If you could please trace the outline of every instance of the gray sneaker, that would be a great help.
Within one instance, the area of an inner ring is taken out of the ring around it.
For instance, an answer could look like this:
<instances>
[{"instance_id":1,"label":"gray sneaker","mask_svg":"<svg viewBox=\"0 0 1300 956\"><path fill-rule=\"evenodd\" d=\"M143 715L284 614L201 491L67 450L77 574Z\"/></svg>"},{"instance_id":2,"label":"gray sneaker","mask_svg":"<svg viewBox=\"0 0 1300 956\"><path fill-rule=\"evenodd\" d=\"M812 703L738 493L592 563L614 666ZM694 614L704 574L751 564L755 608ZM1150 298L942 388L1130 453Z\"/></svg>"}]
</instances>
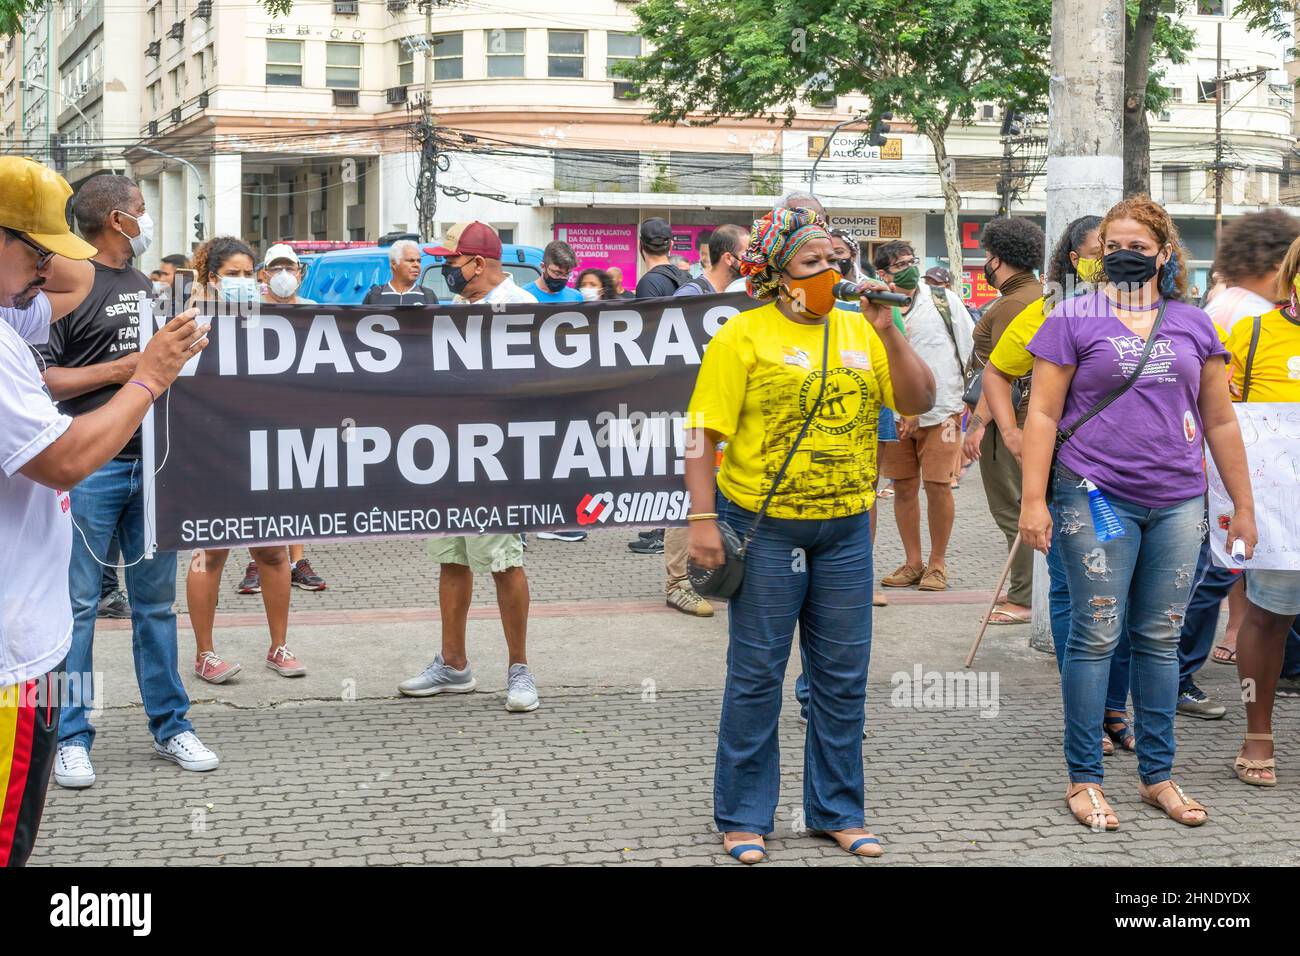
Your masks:
<instances>
[{"instance_id":1,"label":"gray sneaker","mask_svg":"<svg viewBox=\"0 0 1300 956\"><path fill-rule=\"evenodd\" d=\"M1197 687L1193 686L1179 694L1176 708L1177 714L1204 719L1220 719L1226 714L1226 707L1216 703Z\"/></svg>"},{"instance_id":2,"label":"gray sneaker","mask_svg":"<svg viewBox=\"0 0 1300 956\"><path fill-rule=\"evenodd\" d=\"M442 693L469 693L476 689L476 682L468 665L461 671L446 666L440 653L420 674L399 684L399 692L405 696L420 697L431 696Z\"/></svg>"},{"instance_id":3,"label":"gray sneaker","mask_svg":"<svg viewBox=\"0 0 1300 956\"><path fill-rule=\"evenodd\" d=\"M1300 697L1300 675L1282 675L1278 680L1275 691L1276 697Z\"/></svg>"},{"instance_id":4,"label":"gray sneaker","mask_svg":"<svg viewBox=\"0 0 1300 956\"><path fill-rule=\"evenodd\" d=\"M534 678L526 664L512 664L509 669L506 709L511 712L528 712L539 708L539 699Z\"/></svg>"}]
</instances>

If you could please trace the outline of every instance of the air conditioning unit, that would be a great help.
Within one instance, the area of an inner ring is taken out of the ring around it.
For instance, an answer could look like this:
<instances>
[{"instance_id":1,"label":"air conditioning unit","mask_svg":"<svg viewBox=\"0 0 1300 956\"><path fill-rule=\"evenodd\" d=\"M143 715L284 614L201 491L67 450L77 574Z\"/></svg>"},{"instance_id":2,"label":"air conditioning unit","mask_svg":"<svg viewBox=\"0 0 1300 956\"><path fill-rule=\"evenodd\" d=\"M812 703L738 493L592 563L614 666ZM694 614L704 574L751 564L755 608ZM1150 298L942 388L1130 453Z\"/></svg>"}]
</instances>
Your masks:
<instances>
[{"instance_id":1,"label":"air conditioning unit","mask_svg":"<svg viewBox=\"0 0 1300 956\"><path fill-rule=\"evenodd\" d=\"M409 0L387 0L387 9L389 13L396 14L403 12L409 7Z\"/></svg>"},{"instance_id":2,"label":"air conditioning unit","mask_svg":"<svg viewBox=\"0 0 1300 956\"><path fill-rule=\"evenodd\" d=\"M359 106L359 92L356 90L349 90L333 89L333 105L343 107L355 107Z\"/></svg>"},{"instance_id":3,"label":"air conditioning unit","mask_svg":"<svg viewBox=\"0 0 1300 956\"><path fill-rule=\"evenodd\" d=\"M149 136L156 137L159 132L159 124L157 120L154 120L149 122L147 127Z\"/></svg>"},{"instance_id":4,"label":"air conditioning unit","mask_svg":"<svg viewBox=\"0 0 1300 956\"><path fill-rule=\"evenodd\" d=\"M201 92L198 97L198 105L200 109L208 109L210 102L210 94L207 92Z\"/></svg>"},{"instance_id":5,"label":"air conditioning unit","mask_svg":"<svg viewBox=\"0 0 1300 956\"><path fill-rule=\"evenodd\" d=\"M356 16L359 12L359 3L355 0L335 0L333 5L335 15L345 15Z\"/></svg>"},{"instance_id":6,"label":"air conditioning unit","mask_svg":"<svg viewBox=\"0 0 1300 956\"><path fill-rule=\"evenodd\" d=\"M182 111L181 107L176 107L171 110L171 122L177 124L181 122L182 118Z\"/></svg>"},{"instance_id":7,"label":"air conditioning unit","mask_svg":"<svg viewBox=\"0 0 1300 956\"><path fill-rule=\"evenodd\" d=\"M387 88L385 95L387 103L391 105L400 105L407 102L408 95L406 85Z\"/></svg>"},{"instance_id":8,"label":"air conditioning unit","mask_svg":"<svg viewBox=\"0 0 1300 956\"><path fill-rule=\"evenodd\" d=\"M200 0L197 4L194 17L209 20L212 16L213 6L212 0Z\"/></svg>"},{"instance_id":9,"label":"air conditioning unit","mask_svg":"<svg viewBox=\"0 0 1300 956\"><path fill-rule=\"evenodd\" d=\"M167 37L181 41L184 37L185 21L177 21L168 29Z\"/></svg>"},{"instance_id":10,"label":"air conditioning unit","mask_svg":"<svg viewBox=\"0 0 1300 956\"><path fill-rule=\"evenodd\" d=\"M158 59L161 54L161 40L154 40L147 45L145 52L146 56Z\"/></svg>"}]
</instances>

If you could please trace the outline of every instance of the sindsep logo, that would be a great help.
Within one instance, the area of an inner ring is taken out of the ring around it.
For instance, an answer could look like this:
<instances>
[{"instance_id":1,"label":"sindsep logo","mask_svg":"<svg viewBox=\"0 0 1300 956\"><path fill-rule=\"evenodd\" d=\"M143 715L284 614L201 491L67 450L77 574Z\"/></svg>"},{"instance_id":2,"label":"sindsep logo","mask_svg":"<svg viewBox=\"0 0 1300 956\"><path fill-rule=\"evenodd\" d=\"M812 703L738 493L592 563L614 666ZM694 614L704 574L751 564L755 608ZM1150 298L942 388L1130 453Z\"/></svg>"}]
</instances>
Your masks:
<instances>
[{"instance_id":1,"label":"sindsep logo","mask_svg":"<svg viewBox=\"0 0 1300 956\"><path fill-rule=\"evenodd\" d=\"M612 519L616 523L636 523L684 520L689 508L689 496L684 490L672 491L624 493L616 497L610 492L585 495L577 507L577 521L579 525L603 524Z\"/></svg>"}]
</instances>

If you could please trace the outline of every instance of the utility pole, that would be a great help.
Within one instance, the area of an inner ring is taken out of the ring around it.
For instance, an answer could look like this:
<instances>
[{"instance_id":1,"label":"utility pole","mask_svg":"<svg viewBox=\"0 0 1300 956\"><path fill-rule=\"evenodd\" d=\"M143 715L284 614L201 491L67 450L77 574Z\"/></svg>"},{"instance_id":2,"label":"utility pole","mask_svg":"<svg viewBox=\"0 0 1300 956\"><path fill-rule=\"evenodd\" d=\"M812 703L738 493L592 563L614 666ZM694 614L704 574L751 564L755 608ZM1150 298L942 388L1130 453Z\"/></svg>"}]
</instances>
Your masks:
<instances>
[{"instance_id":1,"label":"utility pole","mask_svg":"<svg viewBox=\"0 0 1300 956\"><path fill-rule=\"evenodd\" d=\"M1127 15L1124 0L1100 0L1093 4L1081 4L1074 0L1053 0L1046 198L1047 202L1047 246L1050 250L1067 225L1082 214L1102 215L1123 196L1124 56ZM1052 651L1046 560L1040 553L1034 558L1033 618L1030 646L1048 652Z\"/></svg>"},{"instance_id":2,"label":"utility pole","mask_svg":"<svg viewBox=\"0 0 1300 956\"><path fill-rule=\"evenodd\" d=\"M1227 82L1238 80L1262 79L1267 75L1267 71L1262 69L1247 70L1225 75L1223 71L1222 50L1222 22L1217 27L1216 45L1215 94L1215 157L1213 167L1215 190L1215 237L1216 248L1222 232L1222 198L1226 169L1222 122L1224 112L1223 101Z\"/></svg>"},{"instance_id":3,"label":"utility pole","mask_svg":"<svg viewBox=\"0 0 1300 956\"><path fill-rule=\"evenodd\" d=\"M441 4L441 0L419 0L424 14L424 30L422 46L424 58L423 89L420 111L420 119L414 136L420 152L419 170L416 188L416 204L419 218L418 229L422 240L434 240L438 161L437 146L431 106L434 64L432 17L434 5Z\"/></svg>"}]
</instances>

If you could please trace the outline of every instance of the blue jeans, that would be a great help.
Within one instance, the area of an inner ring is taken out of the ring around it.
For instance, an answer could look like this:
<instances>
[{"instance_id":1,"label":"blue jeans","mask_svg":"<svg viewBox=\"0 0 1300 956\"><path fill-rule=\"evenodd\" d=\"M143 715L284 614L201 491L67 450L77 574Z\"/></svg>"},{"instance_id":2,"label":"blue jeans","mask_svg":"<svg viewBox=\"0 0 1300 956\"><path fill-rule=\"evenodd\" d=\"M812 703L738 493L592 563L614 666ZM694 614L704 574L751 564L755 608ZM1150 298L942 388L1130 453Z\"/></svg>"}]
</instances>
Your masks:
<instances>
[{"instance_id":1,"label":"blue jeans","mask_svg":"<svg viewBox=\"0 0 1300 956\"><path fill-rule=\"evenodd\" d=\"M1178 641L1188 603L1200 540L1203 505L1200 496L1166 508L1150 508L1110 496L1110 502L1124 529L1124 536L1100 542L1093 531L1087 495L1072 472L1059 466L1054 482L1055 505L1060 511L1075 510L1083 517L1075 531L1063 529L1058 539L1072 599L1071 627L1062 672L1062 691L1065 720L1065 755L1071 783L1103 782L1102 755L1097 728L1102 719L1111 660L1126 622L1129 631L1137 755L1140 779L1148 786L1170 778L1175 750L1174 721L1178 691Z\"/></svg>"},{"instance_id":2,"label":"blue jeans","mask_svg":"<svg viewBox=\"0 0 1300 956\"><path fill-rule=\"evenodd\" d=\"M120 562L121 552L117 536L115 533L107 549L104 559L105 565L101 569L101 598L106 598L110 596L120 588L120 584L118 576L118 566Z\"/></svg>"},{"instance_id":3,"label":"blue jeans","mask_svg":"<svg viewBox=\"0 0 1300 956\"><path fill-rule=\"evenodd\" d=\"M824 520L764 519L748 550L745 581L730 603L727 671L719 732L714 788L715 822L720 831L773 832L780 787L778 728L784 677L796 623L800 632L800 653L809 691L804 767L804 810L807 826L830 831L864 826L864 781L862 751L865 694L871 643L872 557L868 514ZM742 534L754 515L717 494L719 518Z\"/></svg>"},{"instance_id":4,"label":"blue jeans","mask_svg":"<svg viewBox=\"0 0 1300 956\"><path fill-rule=\"evenodd\" d=\"M1062 559L1059 538L1063 517L1070 528L1076 522L1086 521L1088 516L1070 513L1063 516L1054 504L1052 508L1053 524L1053 539L1047 557L1050 584L1049 595L1049 610L1052 638L1059 671L1063 670L1063 663L1070 632L1071 606L1069 585ZM1105 707L1107 711L1126 712L1129 690L1130 649L1127 626L1121 629L1120 637L1111 661Z\"/></svg>"},{"instance_id":5,"label":"blue jeans","mask_svg":"<svg viewBox=\"0 0 1300 956\"><path fill-rule=\"evenodd\" d=\"M193 728L186 716L190 701L178 671L176 617L173 609L178 561L174 552L156 552L151 560L139 560L144 548L143 465L141 461L113 460L82 481L70 492L72 516L76 524L68 576L74 622L72 644L65 664L69 674L93 675L93 644L97 607L101 592L102 567L95 557L103 558L116 531L126 563L125 580L132 613L132 648L136 675L152 735L158 743ZM79 679L85 691L63 711L59 726L60 743L77 742L91 749L95 734L87 713L94 708L91 679Z\"/></svg>"},{"instance_id":6,"label":"blue jeans","mask_svg":"<svg viewBox=\"0 0 1300 956\"><path fill-rule=\"evenodd\" d=\"M1240 579L1240 574L1219 566L1212 561L1208 536L1202 544L1192 594L1180 637L1179 651L1180 667L1180 694L1195 688L1194 677L1211 653L1217 632L1221 606L1231 589ZM1295 677L1300 674L1300 618L1297 616L1287 637L1281 676Z\"/></svg>"}]
</instances>

